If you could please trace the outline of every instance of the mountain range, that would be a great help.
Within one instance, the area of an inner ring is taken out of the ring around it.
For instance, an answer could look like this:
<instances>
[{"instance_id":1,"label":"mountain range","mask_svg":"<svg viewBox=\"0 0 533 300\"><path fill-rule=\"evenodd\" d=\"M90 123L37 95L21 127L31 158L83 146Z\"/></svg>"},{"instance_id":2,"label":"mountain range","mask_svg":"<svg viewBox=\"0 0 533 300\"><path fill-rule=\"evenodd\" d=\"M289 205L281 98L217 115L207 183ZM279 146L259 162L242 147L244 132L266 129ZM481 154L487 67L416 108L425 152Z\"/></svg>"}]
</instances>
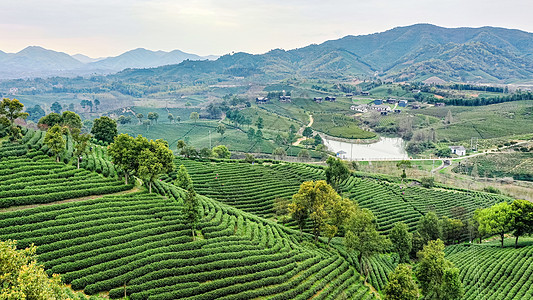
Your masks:
<instances>
[{"instance_id":1,"label":"mountain range","mask_svg":"<svg viewBox=\"0 0 533 300\"><path fill-rule=\"evenodd\" d=\"M212 55L208 57L203 57L178 50L174 50L169 52L161 51L153 51L141 48L132 50L115 57L100 58L96 59L81 54L71 55L61 52L50 50L37 46L30 46L16 53L7 53L0 51L0 79L6 79L32 77L63 76L71 76L95 74L107 74L114 73L129 68L148 68L180 63L185 60L198 60L213 59Z\"/></svg>"},{"instance_id":2,"label":"mountain range","mask_svg":"<svg viewBox=\"0 0 533 300\"><path fill-rule=\"evenodd\" d=\"M487 82L496 83L533 82L533 34L518 30L492 27L470 28L444 28L429 24L417 24L404 27L399 27L380 33L357 36L347 36L343 38L288 51L277 49L261 55L238 53L223 56L213 62L197 62L187 61L180 64L145 70L126 70L114 76L124 80L130 79L140 81L153 77L169 80L196 80L207 77L224 78L239 77L277 79L296 77L311 78L377 78L399 81L420 81L436 76L446 81L463 82Z\"/></svg>"},{"instance_id":3,"label":"mountain range","mask_svg":"<svg viewBox=\"0 0 533 300\"><path fill-rule=\"evenodd\" d=\"M533 82L533 33L518 30L493 27L469 28L446 28L428 24L418 24L391 29L385 32L356 36L347 36L342 38L291 50L276 49L263 54L250 54L241 52L225 55L215 59L189 54L177 50L169 52L136 49L115 57L95 60L81 55L73 56L36 47L29 47L16 54L0 53L0 78L5 77L5 72L13 72L27 76L37 70L41 72L53 71L73 75L118 73L109 76L123 80L144 81L153 79L165 81L175 80L190 81L210 79L225 80L240 78L263 81L297 77L306 78L376 78L399 81L416 81L435 76L447 81L464 82L491 82L496 83Z\"/></svg>"}]
</instances>

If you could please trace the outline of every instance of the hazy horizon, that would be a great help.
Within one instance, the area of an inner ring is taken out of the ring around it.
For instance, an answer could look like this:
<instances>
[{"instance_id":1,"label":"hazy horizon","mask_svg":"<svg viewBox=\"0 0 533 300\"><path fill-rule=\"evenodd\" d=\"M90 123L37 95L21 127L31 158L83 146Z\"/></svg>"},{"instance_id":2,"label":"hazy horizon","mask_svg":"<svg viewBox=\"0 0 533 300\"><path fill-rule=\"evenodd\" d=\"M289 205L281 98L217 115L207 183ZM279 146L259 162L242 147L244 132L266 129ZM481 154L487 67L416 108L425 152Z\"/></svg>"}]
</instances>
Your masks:
<instances>
[{"instance_id":1,"label":"hazy horizon","mask_svg":"<svg viewBox=\"0 0 533 300\"><path fill-rule=\"evenodd\" d=\"M349 35L362 35L382 32L396 27L427 23L447 28L466 27L501 27L533 32L533 23L529 21L529 13L533 7L533 3L517 0L502 2L493 0L485 1L478 0L468 1L426 1L408 0L400 2L391 0L369 3L358 3L346 0L328 1L304 0L282 1L249 0L225 1L206 0L202 1L140 0L123 1L83 0L75 2L64 0L53 0L47 1L27 0L15 1L10 0L0 3L0 50L10 53L17 52L29 46L38 46L72 55L81 54L94 58L115 56L137 48L168 51L178 50L203 56L212 55L221 55L233 52L264 53L272 49L280 48L288 50L343 37Z\"/></svg>"}]
</instances>

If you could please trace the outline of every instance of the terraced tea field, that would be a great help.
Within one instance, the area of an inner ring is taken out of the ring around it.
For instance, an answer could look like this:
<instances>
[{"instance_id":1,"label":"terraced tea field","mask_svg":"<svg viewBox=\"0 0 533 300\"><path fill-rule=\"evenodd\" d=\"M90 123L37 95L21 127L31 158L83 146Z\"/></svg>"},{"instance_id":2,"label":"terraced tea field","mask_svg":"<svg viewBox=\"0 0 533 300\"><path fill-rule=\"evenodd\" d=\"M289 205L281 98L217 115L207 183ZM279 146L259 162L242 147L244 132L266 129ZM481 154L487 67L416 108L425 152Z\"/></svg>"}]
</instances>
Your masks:
<instances>
[{"instance_id":1,"label":"terraced tea field","mask_svg":"<svg viewBox=\"0 0 533 300\"><path fill-rule=\"evenodd\" d=\"M465 294L463 299L533 299L533 267L533 246L529 246L517 249L511 247L503 249L497 246L471 245L457 245L446 248L446 257L454 263L460 270L460 277L465 289Z\"/></svg>"}]
</instances>

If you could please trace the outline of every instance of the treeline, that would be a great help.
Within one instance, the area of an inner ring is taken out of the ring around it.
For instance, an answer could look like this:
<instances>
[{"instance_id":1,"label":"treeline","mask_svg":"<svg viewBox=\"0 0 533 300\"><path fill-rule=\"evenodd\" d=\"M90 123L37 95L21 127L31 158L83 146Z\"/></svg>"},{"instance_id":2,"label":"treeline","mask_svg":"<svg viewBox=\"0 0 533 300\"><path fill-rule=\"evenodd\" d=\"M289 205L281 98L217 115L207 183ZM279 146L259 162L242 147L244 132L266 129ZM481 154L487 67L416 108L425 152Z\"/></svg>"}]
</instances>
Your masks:
<instances>
[{"instance_id":1,"label":"treeline","mask_svg":"<svg viewBox=\"0 0 533 300\"><path fill-rule=\"evenodd\" d=\"M456 84L446 85L435 85L435 87L444 89L463 90L485 91L486 92L505 93L509 93L508 87L505 87L485 86L469 84L465 84L455 83Z\"/></svg>"},{"instance_id":2,"label":"treeline","mask_svg":"<svg viewBox=\"0 0 533 300\"><path fill-rule=\"evenodd\" d=\"M483 97L472 99L453 98L447 99L438 99L434 97L428 97L424 99L429 103L445 103L446 105L463 106L482 106L501 103L525 100L533 100L533 93L529 92L522 92L516 93L506 96L490 97Z\"/></svg>"}]
</instances>

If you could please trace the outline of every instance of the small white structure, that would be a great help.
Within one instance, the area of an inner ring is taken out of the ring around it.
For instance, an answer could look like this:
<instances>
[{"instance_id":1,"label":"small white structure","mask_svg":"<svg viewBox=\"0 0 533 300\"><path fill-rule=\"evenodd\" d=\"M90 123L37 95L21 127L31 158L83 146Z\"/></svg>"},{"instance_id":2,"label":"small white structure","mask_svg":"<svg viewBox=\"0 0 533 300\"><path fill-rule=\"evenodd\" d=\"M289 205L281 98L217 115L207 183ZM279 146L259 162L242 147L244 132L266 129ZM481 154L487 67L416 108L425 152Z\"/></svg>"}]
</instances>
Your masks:
<instances>
[{"instance_id":1,"label":"small white structure","mask_svg":"<svg viewBox=\"0 0 533 300\"><path fill-rule=\"evenodd\" d=\"M347 153L345 151L341 150L340 151L336 153L336 155L337 157L342 159L346 159L346 155Z\"/></svg>"},{"instance_id":2,"label":"small white structure","mask_svg":"<svg viewBox=\"0 0 533 300\"><path fill-rule=\"evenodd\" d=\"M449 147L451 150L452 154L455 154L459 156L464 156L466 153L466 149L462 146L451 146Z\"/></svg>"},{"instance_id":3,"label":"small white structure","mask_svg":"<svg viewBox=\"0 0 533 300\"><path fill-rule=\"evenodd\" d=\"M353 105L349 107L351 108L350 109L356 112L361 113L366 113L368 110L369 106L367 105Z\"/></svg>"},{"instance_id":4,"label":"small white structure","mask_svg":"<svg viewBox=\"0 0 533 300\"><path fill-rule=\"evenodd\" d=\"M369 107L371 108L370 109L380 112L387 112L391 111L391 108L389 106L385 105L373 105Z\"/></svg>"}]
</instances>

